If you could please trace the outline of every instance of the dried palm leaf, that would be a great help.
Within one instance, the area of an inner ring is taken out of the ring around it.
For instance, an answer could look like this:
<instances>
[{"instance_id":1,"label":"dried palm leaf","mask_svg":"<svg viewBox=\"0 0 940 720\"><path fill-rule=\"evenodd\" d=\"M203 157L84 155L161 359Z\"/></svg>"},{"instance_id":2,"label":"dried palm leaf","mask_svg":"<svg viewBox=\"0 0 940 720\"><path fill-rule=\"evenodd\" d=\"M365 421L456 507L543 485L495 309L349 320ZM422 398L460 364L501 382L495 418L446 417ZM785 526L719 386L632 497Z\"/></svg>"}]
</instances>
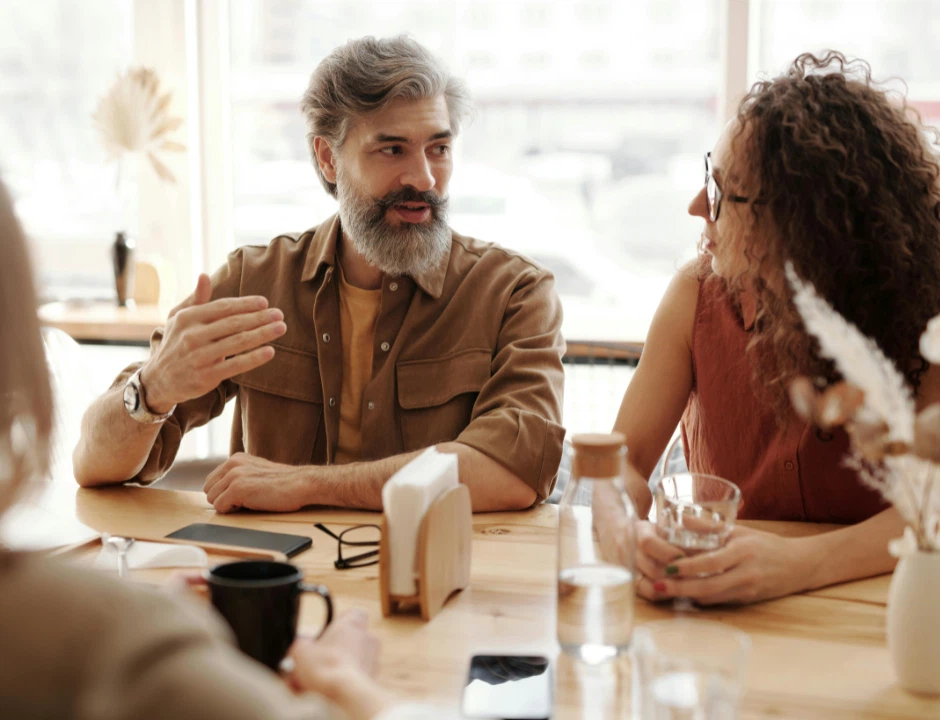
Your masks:
<instances>
[{"instance_id":1,"label":"dried palm leaf","mask_svg":"<svg viewBox=\"0 0 940 720\"><path fill-rule=\"evenodd\" d=\"M138 153L148 158L158 176L163 180L172 183L176 181L168 167L159 159L158 152L169 151L179 152L185 150L185 146L168 137L182 125L182 119L168 115L172 97L171 91L161 93L159 78L153 69L142 67L135 67L120 75L108 92L101 100L93 116L107 152L113 159L119 159L126 153Z\"/></svg>"}]
</instances>

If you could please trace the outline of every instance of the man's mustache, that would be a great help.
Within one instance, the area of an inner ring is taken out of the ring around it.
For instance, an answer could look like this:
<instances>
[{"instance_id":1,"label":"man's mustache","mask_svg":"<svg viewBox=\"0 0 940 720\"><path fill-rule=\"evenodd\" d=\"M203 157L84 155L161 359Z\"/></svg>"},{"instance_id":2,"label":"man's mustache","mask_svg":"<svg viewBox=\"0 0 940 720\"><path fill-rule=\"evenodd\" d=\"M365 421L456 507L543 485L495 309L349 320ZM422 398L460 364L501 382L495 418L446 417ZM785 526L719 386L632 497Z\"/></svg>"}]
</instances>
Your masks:
<instances>
[{"instance_id":1,"label":"man's mustache","mask_svg":"<svg viewBox=\"0 0 940 720\"><path fill-rule=\"evenodd\" d=\"M406 203L422 203L426 204L433 209L443 207L447 202L447 197L439 195L431 191L418 191L412 188L402 188L402 189L391 192L380 198L375 201L383 210L388 210L394 206Z\"/></svg>"}]
</instances>

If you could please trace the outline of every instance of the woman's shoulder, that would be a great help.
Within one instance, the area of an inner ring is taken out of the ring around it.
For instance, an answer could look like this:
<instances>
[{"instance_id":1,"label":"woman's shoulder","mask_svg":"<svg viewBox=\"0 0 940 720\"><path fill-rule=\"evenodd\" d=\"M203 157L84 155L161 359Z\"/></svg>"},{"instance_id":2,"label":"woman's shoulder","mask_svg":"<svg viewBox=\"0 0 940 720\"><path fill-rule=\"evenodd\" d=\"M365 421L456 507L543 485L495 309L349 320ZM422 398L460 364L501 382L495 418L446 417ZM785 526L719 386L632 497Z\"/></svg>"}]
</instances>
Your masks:
<instances>
[{"instance_id":1,"label":"woman's shoulder","mask_svg":"<svg viewBox=\"0 0 940 720\"><path fill-rule=\"evenodd\" d=\"M681 267L672 278L659 304L651 328L651 332L666 330L671 334L680 330L691 331L692 326L704 277L701 271L699 261L695 260Z\"/></svg>"}]
</instances>

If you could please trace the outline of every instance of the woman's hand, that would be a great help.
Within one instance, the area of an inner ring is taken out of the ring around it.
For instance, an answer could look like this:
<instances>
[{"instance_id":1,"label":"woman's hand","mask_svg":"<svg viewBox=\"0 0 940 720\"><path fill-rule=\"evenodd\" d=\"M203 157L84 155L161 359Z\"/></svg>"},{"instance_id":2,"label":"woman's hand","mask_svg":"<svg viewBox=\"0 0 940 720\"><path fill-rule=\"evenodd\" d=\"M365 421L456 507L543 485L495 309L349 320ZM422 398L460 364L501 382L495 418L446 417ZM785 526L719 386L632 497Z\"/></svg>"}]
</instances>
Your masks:
<instances>
[{"instance_id":1,"label":"woman's hand","mask_svg":"<svg viewBox=\"0 0 940 720\"><path fill-rule=\"evenodd\" d=\"M675 563L686 556L683 552L660 537L653 522L642 521L637 524L637 542L636 563L637 575L636 592L647 600L656 601L667 599L665 593L667 588L664 581L668 573L674 573Z\"/></svg>"},{"instance_id":2,"label":"woman's hand","mask_svg":"<svg viewBox=\"0 0 940 720\"><path fill-rule=\"evenodd\" d=\"M701 605L728 603L750 603L797 593L810 588L819 558L813 551L813 538L787 538L771 533L736 526L724 548L690 557L680 557L681 553L656 535L654 527L642 528L638 551L638 568L648 579L637 584L638 594L655 601L680 597L690 599Z\"/></svg>"},{"instance_id":3,"label":"woman's hand","mask_svg":"<svg viewBox=\"0 0 940 720\"><path fill-rule=\"evenodd\" d=\"M350 611L340 616L327 628L319 639L299 638L291 648L290 655L296 664L290 682L297 690L316 692L326 697L342 708L352 720L370 720L395 703L395 698L372 680L378 664L379 642L368 630L367 616L361 611Z\"/></svg>"}]
</instances>

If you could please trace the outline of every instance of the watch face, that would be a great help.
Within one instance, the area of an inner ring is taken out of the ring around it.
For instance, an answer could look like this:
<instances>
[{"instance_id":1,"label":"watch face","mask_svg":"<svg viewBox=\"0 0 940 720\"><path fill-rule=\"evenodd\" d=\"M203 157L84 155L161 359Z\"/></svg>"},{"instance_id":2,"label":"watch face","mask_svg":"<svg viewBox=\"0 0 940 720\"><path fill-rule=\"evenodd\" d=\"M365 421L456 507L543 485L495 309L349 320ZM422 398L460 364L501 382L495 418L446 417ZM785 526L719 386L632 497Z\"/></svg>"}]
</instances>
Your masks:
<instances>
[{"instance_id":1,"label":"watch face","mask_svg":"<svg viewBox=\"0 0 940 720\"><path fill-rule=\"evenodd\" d=\"M129 413L134 413L139 409L140 401L140 395L136 388L129 382L124 388L123 399L125 407Z\"/></svg>"}]
</instances>

